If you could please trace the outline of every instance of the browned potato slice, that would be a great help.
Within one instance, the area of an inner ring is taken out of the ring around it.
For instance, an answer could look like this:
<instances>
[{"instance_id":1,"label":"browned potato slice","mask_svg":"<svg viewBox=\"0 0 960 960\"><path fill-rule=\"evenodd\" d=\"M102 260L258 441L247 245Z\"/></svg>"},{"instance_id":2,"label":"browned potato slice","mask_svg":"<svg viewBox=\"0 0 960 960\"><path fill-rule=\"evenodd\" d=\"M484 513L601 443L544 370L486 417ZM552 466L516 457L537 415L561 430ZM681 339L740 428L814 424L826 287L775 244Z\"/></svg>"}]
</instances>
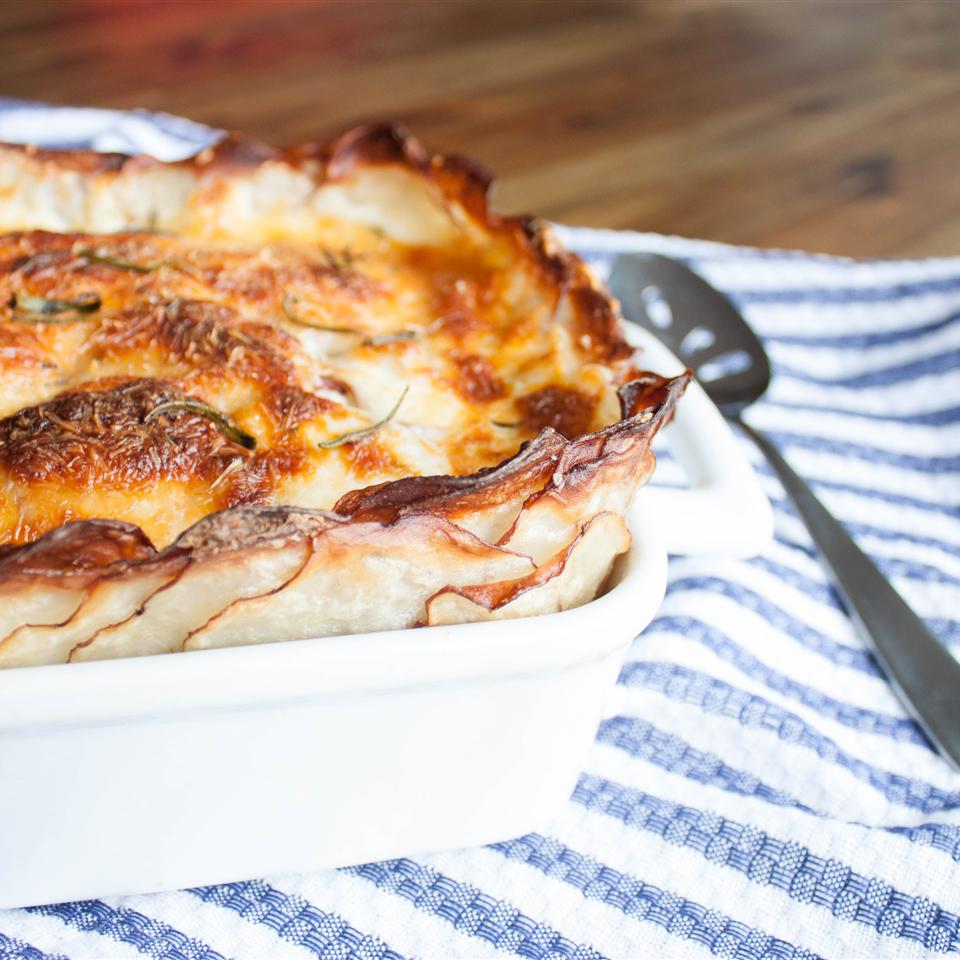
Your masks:
<instances>
[{"instance_id":1,"label":"browned potato slice","mask_svg":"<svg viewBox=\"0 0 960 960\"><path fill-rule=\"evenodd\" d=\"M22 626L29 624L46 625L62 623L73 615L90 589L102 576L128 569L133 564L156 556L153 547L138 528L118 521L94 520L67 524L26 546L0 549L0 642Z\"/></svg>"},{"instance_id":2,"label":"browned potato slice","mask_svg":"<svg viewBox=\"0 0 960 960\"><path fill-rule=\"evenodd\" d=\"M75 648L82 648L100 631L113 625L128 621L151 596L174 580L186 564L186 557L172 557L159 562L147 564L118 576L105 577L94 585L74 613L61 623L47 626L23 625L0 643L0 667L23 666L67 662Z\"/></svg>"},{"instance_id":3,"label":"browned potato slice","mask_svg":"<svg viewBox=\"0 0 960 960\"><path fill-rule=\"evenodd\" d=\"M530 558L488 544L448 522L435 517L411 515L386 526L376 522L346 522L328 527L315 538L308 562L292 581L274 595L239 601L187 638L185 650L410 627L424 621L424 601L454 574L458 583L495 581L531 573L535 569Z\"/></svg>"},{"instance_id":4,"label":"browned potato slice","mask_svg":"<svg viewBox=\"0 0 960 960\"><path fill-rule=\"evenodd\" d=\"M622 519L614 513L602 513L590 520L571 543L531 574L515 580L461 587L448 587L429 598L426 605L428 626L528 616L559 611L578 606L594 598L609 574L615 558L630 547L630 535Z\"/></svg>"},{"instance_id":5,"label":"browned potato slice","mask_svg":"<svg viewBox=\"0 0 960 960\"><path fill-rule=\"evenodd\" d=\"M75 648L69 659L76 661L172 652L180 649L188 635L238 599L271 593L298 573L309 554L309 535L332 522L327 514L304 511L292 522L283 508L251 508L211 515L184 533L163 556L173 558L186 555L181 574L154 593L140 609L136 609L126 619L101 629L87 642Z\"/></svg>"}]
</instances>

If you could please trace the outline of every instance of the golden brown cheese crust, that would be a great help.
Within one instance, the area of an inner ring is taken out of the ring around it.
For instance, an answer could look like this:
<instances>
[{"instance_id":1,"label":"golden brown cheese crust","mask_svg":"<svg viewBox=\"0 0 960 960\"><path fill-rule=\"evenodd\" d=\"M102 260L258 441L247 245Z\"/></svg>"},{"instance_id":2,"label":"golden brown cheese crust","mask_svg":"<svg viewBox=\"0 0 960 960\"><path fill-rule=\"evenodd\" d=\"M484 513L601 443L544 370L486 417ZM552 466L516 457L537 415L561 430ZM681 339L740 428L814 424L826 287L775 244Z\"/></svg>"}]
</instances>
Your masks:
<instances>
[{"instance_id":1,"label":"golden brown cheese crust","mask_svg":"<svg viewBox=\"0 0 960 960\"><path fill-rule=\"evenodd\" d=\"M389 442L388 430L338 451L317 449L316 440L354 414L357 390L350 382L387 359L410 371L423 415L408 427L444 427L447 435L430 443L441 467L466 474L496 462L547 425L572 439L598 427L599 392L617 387L617 377L586 389L572 382L525 388L557 375L555 350L549 340L536 338L537 312L518 314L504 292L502 279L475 249L457 251L401 246L371 234L361 251L276 244L231 250L161 235L126 233L106 236L31 231L0 236L0 332L6 348L0 356L0 375L11 384L9 400L0 394L0 471L9 499L0 527L0 542L26 542L70 519L102 515L101 490L112 491L111 516L129 517L117 497L125 489L134 506L149 485L188 487L198 509L135 518L160 545L206 512L244 503L283 501L283 481L309 480L315 461L336 459L340 468L329 495L317 494L310 505L328 508L349 488L419 471L417 461ZM252 457L234 448L210 422L183 412L144 422L154 405L185 396L200 399L228 415L259 441ZM31 315L20 306L38 301L62 304L100 302L97 310ZM237 458L243 459L212 492L210 487ZM393 388L398 396L407 374L397 373Z\"/></svg>"},{"instance_id":2,"label":"golden brown cheese crust","mask_svg":"<svg viewBox=\"0 0 960 960\"><path fill-rule=\"evenodd\" d=\"M328 148L305 146L282 151L230 139L190 160L167 165L145 158L0 147L0 280L0 589L18 543L59 554L61 566L98 536L138 529L164 555L123 558L144 590L186 578L199 549L194 530L219 530L217 536L260 561L264 594L297 596L283 579L320 548L282 555L252 544L265 524L285 544L320 536L289 533L318 510L342 523L391 527L407 516L436 517L464 568L516 573L516 552L540 564L546 551L572 544L580 525L600 510L622 514L630 493L653 470L649 444L687 382L643 375L609 297L578 258L562 250L539 221L495 216L487 206L488 175L464 158L430 156L398 127L372 126L350 131ZM97 618L144 602L135 590L112 592L124 579L113 561L102 564L104 587L63 599L64 610L81 605L59 628L59 651L139 652L114 632L97 648L98 632L77 641ZM256 637L260 616L239 580L230 623ZM37 627L27 622L15 632L16 662L28 662ZM290 632L327 629L307 611ZM557 578L520 571L530 586ZM359 552L368 534L343 540ZM0 666L4 661L4 623L0 617ZM402 535L382 533L391 550ZM313 558L313 577L327 575Z\"/></svg>"}]
</instances>

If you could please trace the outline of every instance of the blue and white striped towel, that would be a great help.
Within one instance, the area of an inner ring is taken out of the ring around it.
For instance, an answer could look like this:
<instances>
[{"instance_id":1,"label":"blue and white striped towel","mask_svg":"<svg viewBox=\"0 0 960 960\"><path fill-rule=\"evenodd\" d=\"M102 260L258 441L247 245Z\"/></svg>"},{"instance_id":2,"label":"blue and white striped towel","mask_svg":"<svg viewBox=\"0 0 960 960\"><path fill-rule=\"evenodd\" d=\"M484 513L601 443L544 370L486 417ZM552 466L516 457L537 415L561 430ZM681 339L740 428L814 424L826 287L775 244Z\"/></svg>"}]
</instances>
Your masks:
<instances>
[{"instance_id":1,"label":"blue and white striped towel","mask_svg":"<svg viewBox=\"0 0 960 960\"><path fill-rule=\"evenodd\" d=\"M744 440L776 509L776 540L761 557L748 561L673 558L665 606L632 647L574 794L562 815L539 832L479 849L162 894L0 912L0 958L151 956L155 958L284 957L361 958L522 956L532 960L704 956L757 958L926 956L960 949L960 780L931 752L851 627L775 477ZM861 263L796 253L765 252L658 236L564 229L564 238L603 270L615 250L652 249L684 259L738 303L770 349L776 372L771 392L752 414L944 642L960 647L960 259ZM667 454L661 461L660 482L678 482L680 473Z\"/></svg>"}]
</instances>

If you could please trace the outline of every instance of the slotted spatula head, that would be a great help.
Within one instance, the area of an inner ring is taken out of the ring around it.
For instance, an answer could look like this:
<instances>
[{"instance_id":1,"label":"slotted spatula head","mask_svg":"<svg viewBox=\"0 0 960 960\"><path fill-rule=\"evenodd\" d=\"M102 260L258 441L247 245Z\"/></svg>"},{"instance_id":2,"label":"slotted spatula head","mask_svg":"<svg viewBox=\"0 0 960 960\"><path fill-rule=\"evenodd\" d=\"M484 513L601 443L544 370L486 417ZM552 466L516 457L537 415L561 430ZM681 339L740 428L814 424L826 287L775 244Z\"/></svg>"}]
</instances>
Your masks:
<instances>
[{"instance_id":1,"label":"slotted spatula head","mask_svg":"<svg viewBox=\"0 0 960 960\"><path fill-rule=\"evenodd\" d=\"M711 398L725 414L735 415L762 396L770 383L770 364L762 344L733 304L722 294L683 264L663 256L647 253L631 253L617 256L607 284L621 304L625 318L649 330L695 373Z\"/></svg>"}]
</instances>

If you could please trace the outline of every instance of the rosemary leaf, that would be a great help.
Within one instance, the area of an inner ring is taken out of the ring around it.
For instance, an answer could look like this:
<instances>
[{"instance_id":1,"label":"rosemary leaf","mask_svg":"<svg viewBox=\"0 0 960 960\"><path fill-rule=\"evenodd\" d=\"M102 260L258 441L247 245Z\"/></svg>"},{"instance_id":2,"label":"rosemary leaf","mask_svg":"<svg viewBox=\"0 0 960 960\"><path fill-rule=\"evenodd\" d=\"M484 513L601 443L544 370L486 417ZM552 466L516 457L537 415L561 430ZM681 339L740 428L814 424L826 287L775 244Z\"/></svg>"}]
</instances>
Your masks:
<instances>
[{"instance_id":1,"label":"rosemary leaf","mask_svg":"<svg viewBox=\"0 0 960 960\"><path fill-rule=\"evenodd\" d=\"M143 264L116 258L101 254L90 248L86 248L80 251L78 255L92 263L97 263L123 270L143 274L154 272L164 266L172 265L163 260L155 264Z\"/></svg>"},{"instance_id":2,"label":"rosemary leaf","mask_svg":"<svg viewBox=\"0 0 960 960\"><path fill-rule=\"evenodd\" d=\"M295 324L312 329L328 332L343 334L362 335L362 331L355 328L323 325L311 323L302 318L296 311L295 306L298 300L288 294L283 299L281 304L284 314L289 321Z\"/></svg>"},{"instance_id":3,"label":"rosemary leaf","mask_svg":"<svg viewBox=\"0 0 960 960\"><path fill-rule=\"evenodd\" d=\"M331 449L361 439L374 433L393 419L399 409L409 390L409 386L405 386L400 396L391 410L384 418L368 427L342 434L328 440L319 442L318 447L325 449Z\"/></svg>"},{"instance_id":4,"label":"rosemary leaf","mask_svg":"<svg viewBox=\"0 0 960 960\"><path fill-rule=\"evenodd\" d=\"M517 429L522 425L521 422L507 422L492 420L489 422L494 426L506 429Z\"/></svg>"},{"instance_id":5,"label":"rosemary leaf","mask_svg":"<svg viewBox=\"0 0 960 960\"><path fill-rule=\"evenodd\" d=\"M12 318L15 322L68 324L81 319L81 314L94 312L101 307L101 298L96 293L82 294L75 299L65 300L40 297L20 292L16 292L11 298L10 304L13 308Z\"/></svg>"},{"instance_id":6,"label":"rosemary leaf","mask_svg":"<svg viewBox=\"0 0 960 960\"><path fill-rule=\"evenodd\" d=\"M18 292L13 295L13 306L18 310L33 314L57 314L71 312L85 313L97 311L102 303L100 298L96 293L82 294L74 299L69 300L51 299Z\"/></svg>"},{"instance_id":7,"label":"rosemary leaf","mask_svg":"<svg viewBox=\"0 0 960 960\"><path fill-rule=\"evenodd\" d=\"M362 342L363 346L375 347L392 343L416 340L421 336L421 332L414 330L404 329L396 332L366 337Z\"/></svg>"},{"instance_id":8,"label":"rosemary leaf","mask_svg":"<svg viewBox=\"0 0 960 960\"><path fill-rule=\"evenodd\" d=\"M242 429L226 415L198 399L185 399L176 399L162 402L152 409L144 418L144 423L148 423L161 414L176 411L183 411L203 416L215 424L229 440L249 450L255 449L257 444L256 438Z\"/></svg>"}]
</instances>

